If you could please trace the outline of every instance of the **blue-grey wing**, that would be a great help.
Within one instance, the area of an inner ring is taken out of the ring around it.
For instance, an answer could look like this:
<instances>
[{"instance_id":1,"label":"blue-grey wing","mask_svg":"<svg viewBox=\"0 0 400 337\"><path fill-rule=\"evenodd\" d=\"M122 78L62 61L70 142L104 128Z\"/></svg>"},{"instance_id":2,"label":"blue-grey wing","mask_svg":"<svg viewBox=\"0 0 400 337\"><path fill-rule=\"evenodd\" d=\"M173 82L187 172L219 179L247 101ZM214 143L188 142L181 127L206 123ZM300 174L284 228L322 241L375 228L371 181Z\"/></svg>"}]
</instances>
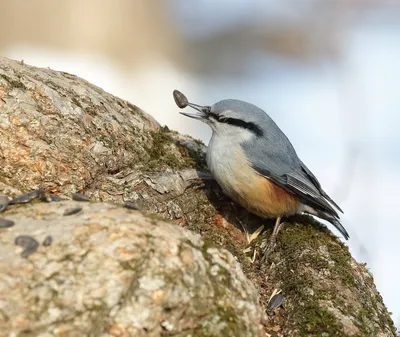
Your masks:
<instances>
[{"instance_id":1,"label":"blue-grey wing","mask_svg":"<svg viewBox=\"0 0 400 337\"><path fill-rule=\"evenodd\" d=\"M338 214L329 202L336 206L336 205L322 189L317 179L298 157L293 147L287 138L282 134L283 138L275 139L279 141L272 142L269 140L257 138L257 141L252 141L241 144L251 165L256 171L287 191L293 194L302 202L314 208L327 212L338 218Z\"/></svg>"}]
</instances>

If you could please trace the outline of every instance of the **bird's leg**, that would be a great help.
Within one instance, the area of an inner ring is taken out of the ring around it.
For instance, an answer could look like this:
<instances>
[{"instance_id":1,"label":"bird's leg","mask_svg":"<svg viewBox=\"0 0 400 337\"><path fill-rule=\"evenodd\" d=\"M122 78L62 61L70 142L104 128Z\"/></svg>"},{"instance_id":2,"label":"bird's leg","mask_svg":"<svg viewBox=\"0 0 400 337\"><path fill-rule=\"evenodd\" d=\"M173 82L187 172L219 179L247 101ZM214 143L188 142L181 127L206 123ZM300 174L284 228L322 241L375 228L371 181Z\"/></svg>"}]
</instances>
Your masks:
<instances>
[{"instance_id":1,"label":"bird's leg","mask_svg":"<svg viewBox=\"0 0 400 337\"><path fill-rule=\"evenodd\" d=\"M281 217L278 217L276 220L273 231L271 238L271 243L272 241L275 245L276 237L281 227Z\"/></svg>"},{"instance_id":2,"label":"bird's leg","mask_svg":"<svg viewBox=\"0 0 400 337\"><path fill-rule=\"evenodd\" d=\"M265 251L262 261L264 263L267 261L269 256L273 251L275 247L276 242L276 238L281 227L281 217L278 217L276 220L272 234L270 240L269 245Z\"/></svg>"}]
</instances>

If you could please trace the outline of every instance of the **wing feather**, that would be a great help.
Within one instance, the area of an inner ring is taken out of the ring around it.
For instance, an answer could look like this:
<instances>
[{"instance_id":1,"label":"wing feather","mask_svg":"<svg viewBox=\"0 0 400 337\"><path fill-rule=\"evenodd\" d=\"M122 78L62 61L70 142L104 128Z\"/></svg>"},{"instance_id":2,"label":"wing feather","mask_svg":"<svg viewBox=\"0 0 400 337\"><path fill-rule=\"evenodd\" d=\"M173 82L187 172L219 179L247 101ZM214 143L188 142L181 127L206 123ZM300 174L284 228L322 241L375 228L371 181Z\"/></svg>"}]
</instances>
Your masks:
<instances>
[{"instance_id":1,"label":"wing feather","mask_svg":"<svg viewBox=\"0 0 400 337\"><path fill-rule=\"evenodd\" d=\"M338 218L338 215L334 208L329 204L314 185L307 178L303 176L299 173L295 171L285 174L278 176L269 171L264 168L256 167L252 167L260 174L271 180L279 186L291 193L297 196L300 200L306 204L311 206L317 209L325 211L334 216Z\"/></svg>"},{"instance_id":2,"label":"wing feather","mask_svg":"<svg viewBox=\"0 0 400 337\"><path fill-rule=\"evenodd\" d=\"M291 143L278 127L271 120L268 128L269 132L265 134L263 138L257 137L241 144L250 164L259 174L268 178L282 188L298 197L300 201L314 208L327 212L333 216L339 218L338 214L333 206L342 212L340 208L323 190L319 182L312 172L308 169L298 157Z\"/></svg>"},{"instance_id":3,"label":"wing feather","mask_svg":"<svg viewBox=\"0 0 400 337\"><path fill-rule=\"evenodd\" d=\"M338 206L336 202L330 198L328 194L323 190L318 180L315 176L306 166L303 162L301 162L303 170L312 181L324 198L325 198L332 204L342 213L343 213L342 209Z\"/></svg>"}]
</instances>

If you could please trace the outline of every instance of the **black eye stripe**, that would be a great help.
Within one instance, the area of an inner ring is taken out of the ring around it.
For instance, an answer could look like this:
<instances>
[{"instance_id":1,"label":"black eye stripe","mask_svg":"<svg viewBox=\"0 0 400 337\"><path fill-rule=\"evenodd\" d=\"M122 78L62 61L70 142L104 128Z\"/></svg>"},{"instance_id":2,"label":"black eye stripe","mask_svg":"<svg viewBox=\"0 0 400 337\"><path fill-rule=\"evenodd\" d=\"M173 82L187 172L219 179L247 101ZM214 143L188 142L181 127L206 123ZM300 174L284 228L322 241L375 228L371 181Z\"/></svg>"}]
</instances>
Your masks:
<instances>
[{"instance_id":1,"label":"black eye stripe","mask_svg":"<svg viewBox=\"0 0 400 337\"><path fill-rule=\"evenodd\" d=\"M261 136L263 135L263 132L261 128L254 123L250 122L246 122L242 120L234 118L231 118L223 116L219 116L213 113L209 112L208 115L213 118L222 123L225 123L244 128L249 130L256 134L256 135Z\"/></svg>"}]
</instances>

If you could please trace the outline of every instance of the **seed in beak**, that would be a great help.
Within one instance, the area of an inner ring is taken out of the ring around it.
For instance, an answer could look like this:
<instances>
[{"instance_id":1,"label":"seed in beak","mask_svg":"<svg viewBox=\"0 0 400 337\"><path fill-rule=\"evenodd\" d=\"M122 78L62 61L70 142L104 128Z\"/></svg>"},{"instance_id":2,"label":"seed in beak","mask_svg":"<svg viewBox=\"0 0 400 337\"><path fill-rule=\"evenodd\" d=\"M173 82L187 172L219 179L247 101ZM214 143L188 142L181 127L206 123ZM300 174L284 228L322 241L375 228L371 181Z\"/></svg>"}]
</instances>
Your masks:
<instances>
[{"instance_id":1,"label":"seed in beak","mask_svg":"<svg viewBox=\"0 0 400 337\"><path fill-rule=\"evenodd\" d=\"M187 107L189 103L185 95L179 91L178 90L174 90L173 93L173 95L175 102L179 108L183 108Z\"/></svg>"}]
</instances>

